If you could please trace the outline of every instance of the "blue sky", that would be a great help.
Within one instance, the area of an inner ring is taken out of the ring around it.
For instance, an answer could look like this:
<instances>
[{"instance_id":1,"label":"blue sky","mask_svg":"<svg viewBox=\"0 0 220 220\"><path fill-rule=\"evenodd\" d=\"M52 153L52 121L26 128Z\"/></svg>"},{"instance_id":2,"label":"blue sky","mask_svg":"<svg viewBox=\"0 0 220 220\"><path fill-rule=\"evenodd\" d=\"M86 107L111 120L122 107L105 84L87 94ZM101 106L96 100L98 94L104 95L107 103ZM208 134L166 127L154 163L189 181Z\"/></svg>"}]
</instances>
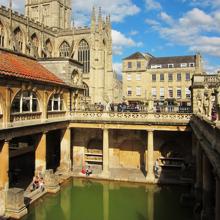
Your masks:
<instances>
[{"instance_id":1,"label":"blue sky","mask_svg":"<svg viewBox=\"0 0 220 220\"><path fill-rule=\"evenodd\" d=\"M75 26L89 25L90 16L91 10L93 6L102 7L103 15L111 14L112 23L113 51L113 61L115 70L120 72L122 59L132 53L137 51L144 52L148 52L155 56L169 56L194 54L199 51L204 59L204 66L207 72L213 73L220 68L220 0L110 0L73 0L73 15ZM13 9L23 11L24 0L13 0ZM0 0L0 4L7 5L9 0Z\"/></svg>"}]
</instances>

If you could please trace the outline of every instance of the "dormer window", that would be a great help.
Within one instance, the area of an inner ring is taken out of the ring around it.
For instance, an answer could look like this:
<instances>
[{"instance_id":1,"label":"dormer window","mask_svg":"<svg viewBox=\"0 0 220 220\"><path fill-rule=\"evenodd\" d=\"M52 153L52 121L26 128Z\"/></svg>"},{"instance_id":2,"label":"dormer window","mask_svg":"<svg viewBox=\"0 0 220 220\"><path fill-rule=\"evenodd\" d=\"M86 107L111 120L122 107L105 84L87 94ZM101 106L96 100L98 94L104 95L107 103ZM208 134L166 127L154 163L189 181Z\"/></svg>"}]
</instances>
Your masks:
<instances>
[{"instance_id":1,"label":"dormer window","mask_svg":"<svg viewBox=\"0 0 220 220\"><path fill-rule=\"evenodd\" d=\"M187 67L187 63L181 63L180 67L181 65L181 68L183 68Z\"/></svg>"},{"instance_id":2,"label":"dormer window","mask_svg":"<svg viewBox=\"0 0 220 220\"><path fill-rule=\"evenodd\" d=\"M168 68L174 68L174 64L168 64Z\"/></svg>"},{"instance_id":3,"label":"dormer window","mask_svg":"<svg viewBox=\"0 0 220 220\"><path fill-rule=\"evenodd\" d=\"M157 69L162 68L162 65L161 64L157 64L155 65L151 65L151 69Z\"/></svg>"},{"instance_id":4,"label":"dormer window","mask_svg":"<svg viewBox=\"0 0 220 220\"><path fill-rule=\"evenodd\" d=\"M194 67L195 65L195 63L189 63L189 67Z\"/></svg>"}]
</instances>

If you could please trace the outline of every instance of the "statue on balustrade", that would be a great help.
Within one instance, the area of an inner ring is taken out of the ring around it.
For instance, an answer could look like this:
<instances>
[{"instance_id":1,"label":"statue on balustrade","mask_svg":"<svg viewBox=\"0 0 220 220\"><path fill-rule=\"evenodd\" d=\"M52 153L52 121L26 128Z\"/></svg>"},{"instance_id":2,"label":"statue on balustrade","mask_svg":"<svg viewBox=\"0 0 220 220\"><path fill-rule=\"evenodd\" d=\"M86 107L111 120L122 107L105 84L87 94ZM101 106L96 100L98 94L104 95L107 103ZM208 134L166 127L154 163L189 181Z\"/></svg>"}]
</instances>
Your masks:
<instances>
[{"instance_id":1,"label":"statue on balustrade","mask_svg":"<svg viewBox=\"0 0 220 220\"><path fill-rule=\"evenodd\" d=\"M205 86L204 93L204 98L203 103L204 113L207 117L211 117L212 109L212 92L209 88L208 90L208 86Z\"/></svg>"},{"instance_id":2,"label":"statue on balustrade","mask_svg":"<svg viewBox=\"0 0 220 220\"><path fill-rule=\"evenodd\" d=\"M200 90L198 90L196 98L197 102L198 113L203 114L203 95Z\"/></svg>"}]
</instances>

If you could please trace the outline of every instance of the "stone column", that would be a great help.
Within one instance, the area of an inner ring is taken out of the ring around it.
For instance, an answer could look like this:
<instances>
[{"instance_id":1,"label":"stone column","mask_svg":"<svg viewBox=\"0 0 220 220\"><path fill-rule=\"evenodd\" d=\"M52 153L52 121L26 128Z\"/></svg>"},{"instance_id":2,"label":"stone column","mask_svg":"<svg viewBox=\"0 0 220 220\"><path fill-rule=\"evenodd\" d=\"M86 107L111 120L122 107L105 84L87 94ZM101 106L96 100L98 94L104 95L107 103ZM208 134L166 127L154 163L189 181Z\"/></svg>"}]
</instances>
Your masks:
<instances>
[{"instance_id":1,"label":"stone column","mask_svg":"<svg viewBox=\"0 0 220 220\"><path fill-rule=\"evenodd\" d=\"M66 128L61 131L61 135L60 156L60 165L59 169L67 172L71 171L71 157L70 159L71 151L71 130L70 128Z\"/></svg>"},{"instance_id":2,"label":"stone column","mask_svg":"<svg viewBox=\"0 0 220 220\"><path fill-rule=\"evenodd\" d=\"M108 129L103 129L103 170L102 174L104 177L108 177L109 175L109 133Z\"/></svg>"},{"instance_id":3,"label":"stone column","mask_svg":"<svg viewBox=\"0 0 220 220\"><path fill-rule=\"evenodd\" d=\"M146 157L147 161L146 160L147 168L147 174L146 178L147 182L152 183L153 183L155 179L153 170L154 162L154 151L153 134L153 130L148 130L147 133L148 133L147 146L147 159Z\"/></svg>"},{"instance_id":4,"label":"stone column","mask_svg":"<svg viewBox=\"0 0 220 220\"><path fill-rule=\"evenodd\" d=\"M216 183L215 198L215 220L219 220L220 218L220 178L218 177L216 177Z\"/></svg>"},{"instance_id":5,"label":"stone column","mask_svg":"<svg viewBox=\"0 0 220 220\"><path fill-rule=\"evenodd\" d=\"M206 155L204 153L203 156L203 196L202 200L203 204L203 209L201 215L201 219L204 220L214 219L213 212L212 202L214 192L213 187L214 187L213 182L213 177L212 168L210 163Z\"/></svg>"},{"instance_id":6,"label":"stone column","mask_svg":"<svg viewBox=\"0 0 220 220\"><path fill-rule=\"evenodd\" d=\"M46 133L43 133L39 135L39 138L36 144L35 155L35 173L38 174L40 172L44 172L46 169Z\"/></svg>"},{"instance_id":7,"label":"stone column","mask_svg":"<svg viewBox=\"0 0 220 220\"><path fill-rule=\"evenodd\" d=\"M1 143L0 148L0 188L8 189L9 185L9 179L8 175L9 169L9 142L10 141L6 140L5 141Z\"/></svg>"}]
</instances>

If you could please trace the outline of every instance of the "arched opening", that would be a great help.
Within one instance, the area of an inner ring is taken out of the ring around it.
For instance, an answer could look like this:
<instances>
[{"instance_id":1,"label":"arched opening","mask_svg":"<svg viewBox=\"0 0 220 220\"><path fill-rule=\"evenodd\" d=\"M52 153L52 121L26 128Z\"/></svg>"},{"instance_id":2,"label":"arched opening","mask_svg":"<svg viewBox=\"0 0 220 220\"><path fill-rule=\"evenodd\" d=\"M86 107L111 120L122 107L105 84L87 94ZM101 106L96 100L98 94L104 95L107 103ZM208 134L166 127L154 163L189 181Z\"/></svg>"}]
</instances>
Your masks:
<instances>
[{"instance_id":1,"label":"arched opening","mask_svg":"<svg viewBox=\"0 0 220 220\"><path fill-rule=\"evenodd\" d=\"M82 63L83 65L83 73L89 73L90 71L90 50L89 45L85 40L81 40L79 44L78 53L78 61Z\"/></svg>"},{"instance_id":2,"label":"arched opening","mask_svg":"<svg viewBox=\"0 0 220 220\"><path fill-rule=\"evenodd\" d=\"M14 35L16 43L17 46L13 49L15 50L22 51L23 47L23 35L21 30L18 26L14 31Z\"/></svg>"},{"instance_id":3,"label":"arched opening","mask_svg":"<svg viewBox=\"0 0 220 220\"><path fill-rule=\"evenodd\" d=\"M83 81L84 94L85 97L89 97L89 89L88 85L84 82Z\"/></svg>"},{"instance_id":4,"label":"arched opening","mask_svg":"<svg viewBox=\"0 0 220 220\"><path fill-rule=\"evenodd\" d=\"M60 45L59 52L59 56L62 57L69 57L70 55L70 45L65 41Z\"/></svg>"},{"instance_id":5,"label":"arched opening","mask_svg":"<svg viewBox=\"0 0 220 220\"><path fill-rule=\"evenodd\" d=\"M60 111L64 110L63 97L61 94L54 94L54 96L53 94L49 100L47 108L48 111Z\"/></svg>"},{"instance_id":6,"label":"arched opening","mask_svg":"<svg viewBox=\"0 0 220 220\"><path fill-rule=\"evenodd\" d=\"M32 46L34 50L34 56L37 56L38 55L39 41L37 36L35 32L31 37Z\"/></svg>"},{"instance_id":7,"label":"arched opening","mask_svg":"<svg viewBox=\"0 0 220 220\"><path fill-rule=\"evenodd\" d=\"M5 34L3 25L0 20L0 47L4 47Z\"/></svg>"},{"instance_id":8,"label":"arched opening","mask_svg":"<svg viewBox=\"0 0 220 220\"><path fill-rule=\"evenodd\" d=\"M52 44L49 38L45 41L44 46L42 52L42 56L45 57L51 57L52 56L52 52L53 48L52 49Z\"/></svg>"},{"instance_id":9,"label":"arched opening","mask_svg":"<svg viewBox=\"0 0 220 220\"><path fill-rule=\"evenodd\" d=\"M35 93L30 91L22 91L24 92L19 92L15 97L12 103L11 110L12 113L32 112L38 112L39 110L39 106L37 97Z\"/></svg>"}]
</instances>

